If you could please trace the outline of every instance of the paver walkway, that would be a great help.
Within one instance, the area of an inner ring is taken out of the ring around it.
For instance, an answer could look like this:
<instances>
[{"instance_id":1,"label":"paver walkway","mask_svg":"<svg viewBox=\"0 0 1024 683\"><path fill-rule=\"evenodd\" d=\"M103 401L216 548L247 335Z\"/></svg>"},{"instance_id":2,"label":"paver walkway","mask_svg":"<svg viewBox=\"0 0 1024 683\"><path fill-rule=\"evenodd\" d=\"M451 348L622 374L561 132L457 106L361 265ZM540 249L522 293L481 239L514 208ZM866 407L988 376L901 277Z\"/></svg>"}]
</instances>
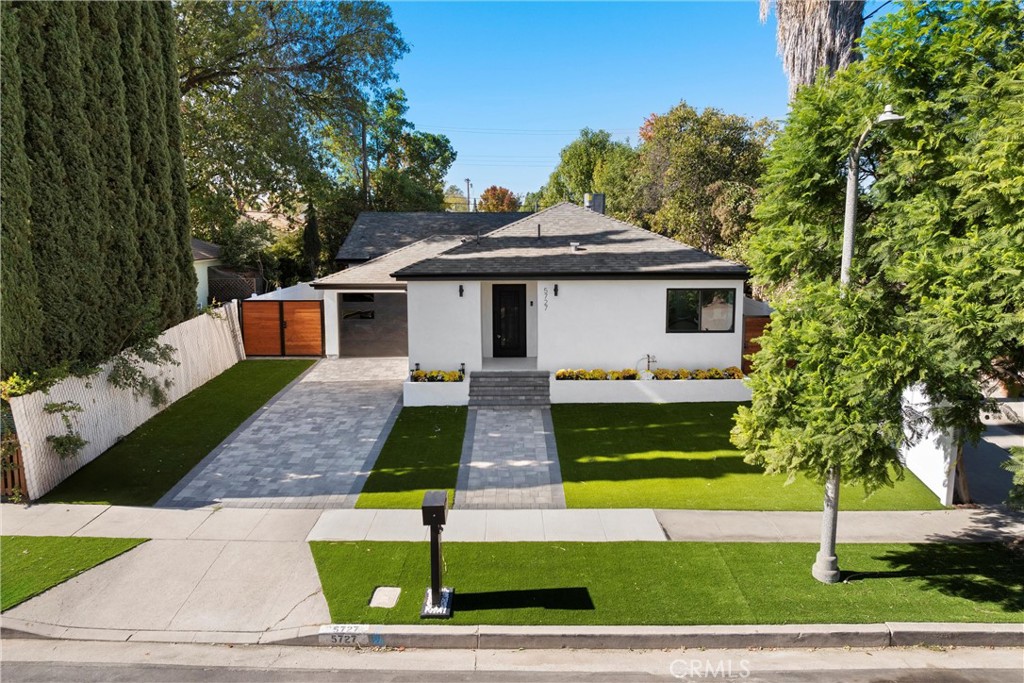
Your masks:
<instances>
[{"instance_id":1,"label":"paver walkway","mask_svg":"<svg viewBox=\"0 0 1024 683\"><path fill-rule=\"evenodd\" d=\"M406 358L381 359L324 359L286 388L232 434L156 504L160 507L200 507L213 504L235 507L328 508L352 507L397 415L407 364Z\"/></svg>"},{"instance_id":2,"label":"paver walkway","mask_svg":"<svg viewBox=\"0 0 1024 683\"><path fill-rule=\"evenodd\" d=\"M550 410L546 408L481 408L468 410L466 434L457 482L454 507L458 509L537 509L566 507Z\"/></svg>"}]
</instances>

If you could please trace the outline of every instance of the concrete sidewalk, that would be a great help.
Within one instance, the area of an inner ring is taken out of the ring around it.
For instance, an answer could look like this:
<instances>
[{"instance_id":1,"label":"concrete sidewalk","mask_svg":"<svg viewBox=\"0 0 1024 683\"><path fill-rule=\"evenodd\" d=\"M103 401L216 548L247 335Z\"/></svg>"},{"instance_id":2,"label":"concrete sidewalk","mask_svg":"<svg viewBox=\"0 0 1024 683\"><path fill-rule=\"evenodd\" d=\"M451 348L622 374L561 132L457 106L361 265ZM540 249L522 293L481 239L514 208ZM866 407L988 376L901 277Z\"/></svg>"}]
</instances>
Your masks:
<instances>
[{"instance_id":1,"label":"concrete sidewalk","mask_svg":"<svg viewBox=\"0 0 1024 683\"><path fill-rule=\"evenodd\" d=\"M424 541L428 537L418 510L298 510L227 508L171 509L83 505L37 505L29 507L5 504L0 509L0 531L6 535L132 537L160 540L277 542L302 542L313 540L376 541ZM565 510L451 510L444 532L444 540L506 542L533 541L630 541L818 542L821 517L819 512L783 512L622 509L569 509ZM1006 540L1024 535L1024 515L1001 507L930 511L840 512L838 540L844 543L872 543L973 542Z\"/></svg>"}]
</instances>

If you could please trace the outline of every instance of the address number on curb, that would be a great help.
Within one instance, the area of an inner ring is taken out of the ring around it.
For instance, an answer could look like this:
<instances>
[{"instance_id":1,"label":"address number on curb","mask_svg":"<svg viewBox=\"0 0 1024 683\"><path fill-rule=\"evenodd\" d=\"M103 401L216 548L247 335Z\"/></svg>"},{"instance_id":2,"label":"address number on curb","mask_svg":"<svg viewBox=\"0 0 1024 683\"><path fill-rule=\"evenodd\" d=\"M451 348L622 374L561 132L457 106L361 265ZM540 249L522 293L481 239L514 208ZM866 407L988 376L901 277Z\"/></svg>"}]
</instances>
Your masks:
<instances>
[{"instance_id":1,"label":"address number on curb","mask_svg":"<svg viewBox=\"0 0 1024 683\"><path fill-rule=\"evenodd\" d=\"M363 646L381 646L385 643L383 637L379 634L370 634L368 624L330 624L321 627L319 633L319 644L324 645Z\"/></svg>"}]
</instances>

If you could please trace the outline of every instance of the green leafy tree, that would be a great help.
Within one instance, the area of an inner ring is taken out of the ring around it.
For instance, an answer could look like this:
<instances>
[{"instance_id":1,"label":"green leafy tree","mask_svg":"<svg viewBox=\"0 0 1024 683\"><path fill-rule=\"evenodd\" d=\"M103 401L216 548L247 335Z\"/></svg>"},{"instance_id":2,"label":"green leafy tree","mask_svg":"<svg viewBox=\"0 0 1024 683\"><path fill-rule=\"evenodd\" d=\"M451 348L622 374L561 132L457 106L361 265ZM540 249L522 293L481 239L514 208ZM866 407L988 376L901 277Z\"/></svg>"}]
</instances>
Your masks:
<instances>
[{"instance_id":1,"label":"green leafy tree","mask_svg":"<svg viewBox=\"0 0 1024 683\"><path fill-rule=\"evenodd\" d=\"M786 127L771 150L755 217L760 226L748 252L756 281L771 292L776 310L755 361L752 405L739 411L733 439L751 461L772 471L824 481L834 467L848 483L863 485L868 493L903 475L899 447L913 438L920 418L903 407L902 396L909 387L920 387L932 402L935 424L975 440L981 432L979 411L986 403L979 383L1000 373L1020 374L1024 332L1024 136L1020 126L1024 61L1024 9L1016 2L945 4L910 2L868 27L863 40L864 60L797 92ZM841 290L837 284L842 228L845 160L859 134L889 102L907 119L901 128L876 131L862 149L858 231L850 286Z\"/></svg>"},{"instance_id":2,"label":"green leafy tree","mask_svg":"<svg viewBox=\"0 0 1024 683\"><path fill-rule=\"evenodd\" d=\"M183 148L187 165L192 214L198 232L216 241L215 230L236 220L245 209L264 196L294 197L316 183L329 183L332 176L355 172L350 154L358 154L359 128L367 123L366 99L393 77L393 64L407 49L386 5L376 2L207 2L187 0L173 4L177 20L179 88L183 113Z\"/></svg>"},{"instance_id":3,"label":"green leafy tree","mask_svg":"<svg viewBox=\"0 0 1024 683\"><path fill-rule=\"evenodd\" d=\"M764 169L764 155L777 128L768 120L755 121L709 108L699 112L683 102L663 115L652 115L641 129L638 165L637 194L632 210L633 218L646 227L710 252L721 253L741 237L737 229L737 220L729 218L730 212L739 213L737 206L745 195L748 202L756 190L759 177Z\"/></svg>"},{"instance_id":4,"label":"green leafy tree","mask_svg":"<svg viewBox=\"0 0 1024 683\"><path fill-rule=\"evenodd\" d=\"M478 210L484 212L514 212L519 210L520 206L520 201L518 197L507 188L493 185L483 191L480 196Z\"/></svg>"},{"instance_id":5,"label":"green leafy tree","mask_svg":"<svg viewBox=\"0 0 1024 683\"><path fill-rule=\"evenodd\" d=\"M596 192L605 159L617 149L630 146L626 143L613 141L610 132L584 128L577 139L561 150L559 163L550 176L544 188L541 209L565 201L582 203L585 193Z\"/></svg>"},{"instance_id":6,"label":"green leafy tree","mask_svg":"<svg viewBox=\"0 0 1024 683\"><path fill-rule=\"evenodd\" d=\"M465 194L457 185L452 184L447 187L444 194L445 210L452 212L464 212L469 211Z\"/></svg>"}]
</instances>

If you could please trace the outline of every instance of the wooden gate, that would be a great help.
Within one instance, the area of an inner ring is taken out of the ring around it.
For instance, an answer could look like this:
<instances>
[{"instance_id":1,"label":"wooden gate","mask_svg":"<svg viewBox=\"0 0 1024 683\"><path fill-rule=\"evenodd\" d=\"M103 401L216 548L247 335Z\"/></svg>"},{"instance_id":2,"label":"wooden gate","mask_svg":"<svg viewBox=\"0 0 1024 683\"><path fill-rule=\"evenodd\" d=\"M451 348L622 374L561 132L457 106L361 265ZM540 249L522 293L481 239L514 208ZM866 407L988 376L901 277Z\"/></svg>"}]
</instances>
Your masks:
<instances>
[{"instance_id":1,"label":"wooden gate","mask_svg":"<svg viewBox=\"0 0 1024 683\"><path fill-rule=\"evenodd\" d=\"M13 444L5 444L4 449L6 453L0 460L0 492L5 497L17 499L25 499L27 487L20 448Z\"/></svg>"},{"instance_id":2,"label":"wooden gate","mask_svg":"<svg viewBox=\"0 0 1024 683\"><path fill-rule=\"evenodd\" d=\"M244 300L241 306L241 321L244 346L247 356L324 356L324 325L322 301L298 301Z\"/></svg>"},{"instance_id":3,"label":"wooden gate","mask_svg":"<svg viewBox=\"0 0 1024 683\"><path fill-rule=\"evenodd\" d=\"M743 353L744 357L742 365L742 369L744 373L750 373L752 369L751 361L744 358L749 355L756 354L760 349L760 344L753 340L762 336L767 325L770 321L770 316L745 316L743 319L744 324L743 333Z\"/></svg>"}]
</instances>

